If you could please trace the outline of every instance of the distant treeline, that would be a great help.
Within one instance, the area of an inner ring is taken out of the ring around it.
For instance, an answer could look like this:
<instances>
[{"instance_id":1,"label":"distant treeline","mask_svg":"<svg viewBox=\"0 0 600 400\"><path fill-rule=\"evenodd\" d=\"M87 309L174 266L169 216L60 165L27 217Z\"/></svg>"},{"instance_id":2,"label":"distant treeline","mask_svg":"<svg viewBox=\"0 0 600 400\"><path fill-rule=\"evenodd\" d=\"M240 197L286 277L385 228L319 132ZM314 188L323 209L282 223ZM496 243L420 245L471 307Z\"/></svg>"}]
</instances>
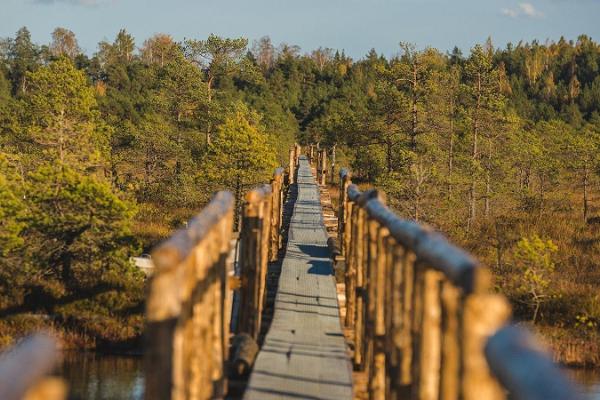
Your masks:
<instances>
[{"instance_id":1,"label":"distant treeline","mask_svg":"<svg viewBox=\"0 0 600 400\"><path fill-rule=\"evenodd\" d=\"M50 315L58 326L110 341L129 339L139 334L143 280L127 258L147 250L205 204L213 191L227 187L239 197L252 185L267 180L273 167L284 162L288 146L295 140L338 148L339 164L350 166L357 180L386 190L389 204L405 216L433 225L476 253L496 270L499 289L505 291L517 305L518 317L535 318L540 325L573 329L588 339L597 334L600 320L598 205L600 162L600 47L586 35L572 41L518 43L498 50L490 40L463 55L457 48L447 53L400 43L398 55L387 59L373 50L357 61L336 50L321 48L305 54L293 45L274 46L267 36L250 45L244 38L228 39L215 36L178 43L163 33L138 43L123 29L112 42L102 41L93 57L83 54L72 31L57 27L50 45L35 45L24 27L0 44L0 307L11 318L0 327L7 339L38 314Z\"/></svg>"}]
</instances>

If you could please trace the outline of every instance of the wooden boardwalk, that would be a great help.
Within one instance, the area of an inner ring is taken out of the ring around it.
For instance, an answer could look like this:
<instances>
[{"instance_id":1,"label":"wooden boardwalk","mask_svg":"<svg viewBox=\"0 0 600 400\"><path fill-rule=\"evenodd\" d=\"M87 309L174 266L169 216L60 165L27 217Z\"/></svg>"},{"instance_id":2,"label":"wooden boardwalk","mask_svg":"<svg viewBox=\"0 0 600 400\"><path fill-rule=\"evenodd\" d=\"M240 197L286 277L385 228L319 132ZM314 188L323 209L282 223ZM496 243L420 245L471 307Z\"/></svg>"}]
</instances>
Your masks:
<instances>
[{"instance_id":1,"label":"wooden boardwalk","mask_svg":"<svg viewBox=\"0 0 600 400\"><path fill-rule=\"evenodd\" d=\"M241 211L239 267L230 261L236 200L231 192L219 191L202 211L151 253L155 269L150 279L146 305L145 400L206 400L221 398L259 400L280 399L316 399L323 400L365 398L376 400L414 398L429 400L496 400L513 399L546 400L583 399L583 391L567 379L526 329L512 325L509 302L493 288L489 270L437 232L396 215L385 203L385 194L374 189L362 192L352 181L349 170L340 171L339 209L336 217L324 188L327 150L320 148L316 171L322 186L317 186L306 158L297 144L290 149L289 169L276 168L271 183L256 187L246 194ZM58 340L42 335L26 341L0 356L0 400L37 399L60 400L66 398L66 386L61 379L46 378L58 359ZM342 324L330 255L334 258L336 272L344 272L340 290L345 318ZM234 290L238 299L234 308L230 302ZM343 331L354 349L349 353ZM288 194L283 213L285 190Z\"/></svg>"},{"instance_id":2,"label":"wooden boardwalk","mask_svg":"<svg viewBox=\"0 0 600 400\"><path fill-rule=\"evenodd\" d=\"M352 370L341 326L334 277L327 246L327 236L323 222L318 188L306 157L302 156L299 162L297 183L298 195L289 229L289 237L275 302L273 320L253 369L244 398L250 400L267 399L352 399Z\"/></svg>"}]
</instances>

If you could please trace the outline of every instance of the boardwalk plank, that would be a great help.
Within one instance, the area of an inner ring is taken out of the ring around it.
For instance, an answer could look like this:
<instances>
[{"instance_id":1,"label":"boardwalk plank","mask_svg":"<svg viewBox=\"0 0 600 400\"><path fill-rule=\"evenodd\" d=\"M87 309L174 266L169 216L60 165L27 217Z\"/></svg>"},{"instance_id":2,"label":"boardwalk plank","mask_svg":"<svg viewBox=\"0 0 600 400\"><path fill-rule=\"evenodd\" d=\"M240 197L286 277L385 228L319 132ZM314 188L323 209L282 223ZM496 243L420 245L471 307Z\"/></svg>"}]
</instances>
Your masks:
<instances>
[{"instance_id":1,"label":"boardwalk plank","mask_svg":"<svg viewBox=\"0 0 600 400\"><path fill-rule=\"evenodd\" d=\"M318 189L306 158L302 155L298 171L298 195L289 230L289 238L280 278L273 320L255 364L244 398L249 400L290 399L352 399L352 379L351 366L341 327L333 272L328 252L326 232L322 216Z\"/></svg>"}]
</instances>

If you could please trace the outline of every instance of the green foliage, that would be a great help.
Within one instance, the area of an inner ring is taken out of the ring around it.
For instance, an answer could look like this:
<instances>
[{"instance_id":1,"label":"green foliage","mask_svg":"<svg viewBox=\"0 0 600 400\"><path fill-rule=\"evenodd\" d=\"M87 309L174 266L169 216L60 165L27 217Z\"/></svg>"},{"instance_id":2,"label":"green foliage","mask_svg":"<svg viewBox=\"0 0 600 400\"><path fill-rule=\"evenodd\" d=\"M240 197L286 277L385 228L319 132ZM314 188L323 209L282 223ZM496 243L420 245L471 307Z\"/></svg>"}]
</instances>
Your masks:
<instances>
[{"instance_id":1,"label":"green foliage","mask_svg":"<svg viewBox=\"0 0 600 400\"><path fill-rule=\"evenodd\" d=\"M542 240L537 234L529 238L525 237L518 242L514 255L515 262L520 271L520 289L526 293L529 297L530 305L534 307L532 320L535 325L540 307L551 295L549 289L552 276L555 269L555 265L552 258L554 253L558 252L558 247L550 240Z\"/></svg>"},{"instance_id":2,"label":"green foliage","mask_svg":"<svg viewBox=\"0 0 600 400\"><path fill-rule=\"evenodd\" d=\"M25 205L19 195L18 186L18 179L13 169L9 167L8 163L4 156L0 153L0 257L0 266L3 266L3 261L7 259L13 250L23 245L24 241L20 234L25 226L23 221L26 211Z\"/></svg>"},{"instance_id":3,"label":"green foliage","mask_svg":"<svg viewBox=\"0 0 600 400\"><path fill-rule=\"evenodd\" d=\"M133 205L115 195L109 185L87 176L82 175L69 167L62 165L49 165L41 167L29 176L26 194L30 214L26 220L29 239L33 241L26 249L29 258L41 266L33 275L42 287L50 282L54 288L63 287L56 295L63 296L71 290L81 290L104 284L126 284L135 277L128 260L135 250L135 242L131 236L131 220L136 211Z\"/></svg>"},{"instance_id":4,"label":"green foliage","mask_svg":"<svg viewBox=\"0 0 600 400\"><path fill-rule=\"evenodd\" d=\"M99 166L106 155L108 142L105 131L101 130L97 118L97 104L93 89L88 84L87 79L81 71L77 70L69 59L62 58L27 75L29 82L29 90L25 98L27 113L27 117L25 125L27 133L39 147L43 154L42 158L51 161L57 160L63 163L77 164L83 168Z\"/></svg>"},{"instance_id":5,"label":"green foliage","mask_svg":"<svg viewBox=\"0 0 600 400\"><path fill-rule=\"evenodd\" d=\"M236 204L240 204L242 194L251 187L261 183L268 182L277 164L275 150L261 124L259 115L249 110L242 104L238 104L235 111L226 117L223 123L219 127L206 159L207 164L203 172L205 179L215 187L234 191L236 198Z\"/></svg>"},{"instance_id":6,"label":"green foliage","mask_svg":"<svg viewBox=\"0 0 600 400\"><path fill-rule=\"evenodd\" d=\"M213 190L233 189L239 204L244 191L269 179L275 166L287 164L288 148L295 140L337 148L337 166L351 166L355 180L380 187L388 193L388 203L406 217L421 220L446 233L492 266L520 314L519 301L525 299L526 312L545 306L542 322L574 326L576 314L597 322L593 296L598 268L597 193L600 171L600 77L600 46L584 35L575 42L522 43L495 50L490 40L464 55L457 48L449 54L401 42L398 56L387 58L372 50L362 59L352 60L343 53L323 47L301 55L299 47L282 43L278 48L265 36L247 53L247 39L215 36L175 43L169 35L157 34L145 41L137 52L135 38L122 28L112 41L102 41L92 58L80 53L74 33L58 27L49 46L34 45L26 28L0 43L0 304L10 321L25 321L21 313L48 313L65 329L83 327L96 336L115 340L139 333L143 280L129 265L128 256L139 253L138 238L145 252L206 204ZM543 258L549 254L557 274L576 274L577 280L557 283ZM565 251L553 252L547 241L537 247L535 235L549 238ZM512 273L522 277L528 289L508 285ZM515 271L504 259L513 252L519 261ZM583 293L577 307L566 303ZM542 297L557 292L564 297Z\"/></svg>"}]
</instances>

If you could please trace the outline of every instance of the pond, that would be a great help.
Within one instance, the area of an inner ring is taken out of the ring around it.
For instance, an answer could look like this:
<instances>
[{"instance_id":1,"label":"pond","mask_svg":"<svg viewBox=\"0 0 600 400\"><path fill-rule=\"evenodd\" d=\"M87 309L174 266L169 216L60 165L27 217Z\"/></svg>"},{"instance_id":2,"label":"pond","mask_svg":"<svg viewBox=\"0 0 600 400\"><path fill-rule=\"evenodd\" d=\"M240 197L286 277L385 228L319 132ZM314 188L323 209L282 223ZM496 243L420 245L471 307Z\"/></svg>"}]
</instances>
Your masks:
<instances>
[{"instance_id":1,"label":"pond","mask_svg":"<svg viewBox=\"0 0 600 400\"><path fill-rule=\"evenodd\" d=\"M69 382L70 390L69 400L142 400L144 393L143 357L104 355L91 352L66 352L64 356L64 360L58 372ZM600 370L580 369L567 369L567 373L585 389L585 400L600 400Z\"/></svg>"},{"instance_id":2,"label":"pond","mask_svg":"<svg viewBox=\"0 0 600 400\"><path fill-rule=\"evenodd\" d=\"M568 373L572 378L574 380L579 383L584 390L584 400L600 400L600 369L567 369Z\"/></svg>"},{"instance_id":3,"label":"pond","mask_svg":"<svg viewBox=\"0 0 600 400\"><path fill-rule=\"evenodd\" d=\"M91 352L66 352L58 373L69 382L69 400L143 400L144 393L143 358L137 357L105 355Z\"/></svg>"}]
</instances>

